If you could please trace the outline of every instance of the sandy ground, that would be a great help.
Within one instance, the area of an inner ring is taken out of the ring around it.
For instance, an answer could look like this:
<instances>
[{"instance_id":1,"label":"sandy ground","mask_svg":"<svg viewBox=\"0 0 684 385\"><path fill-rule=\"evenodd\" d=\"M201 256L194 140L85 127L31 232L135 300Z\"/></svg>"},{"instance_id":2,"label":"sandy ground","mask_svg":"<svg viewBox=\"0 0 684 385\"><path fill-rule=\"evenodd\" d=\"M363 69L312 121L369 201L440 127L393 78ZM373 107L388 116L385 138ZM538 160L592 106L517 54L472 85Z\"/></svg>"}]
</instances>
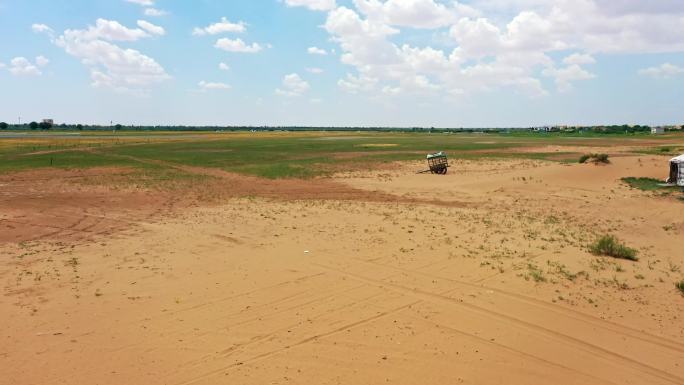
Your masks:
<instances>
[{"instance_id":1,"label":"sandy ground","mask_svg":"<svg viewBox=\"0 0 684 385\"><path fill-rule=\"evenodd\" d=\"M424 164L398 164L396 169L345 173L326 180L273 182L214 172L211 189L221 185L228 192L203 205L162 193L104 189L67 181L84 175L41 178L35 172L0 178L0 280L3 292L0 301L0 384L639 384L684 384L684 297L677 292L673 283L684 278L684 202L628 188L618 180L624 176L664 177L663 157L617 157L611 165L601 166L518 160L454 162L447 176L414 173ZM592 256L585 245L606 232L614 234L639 251L639 262Z\"/></svg>"}]
</instances>

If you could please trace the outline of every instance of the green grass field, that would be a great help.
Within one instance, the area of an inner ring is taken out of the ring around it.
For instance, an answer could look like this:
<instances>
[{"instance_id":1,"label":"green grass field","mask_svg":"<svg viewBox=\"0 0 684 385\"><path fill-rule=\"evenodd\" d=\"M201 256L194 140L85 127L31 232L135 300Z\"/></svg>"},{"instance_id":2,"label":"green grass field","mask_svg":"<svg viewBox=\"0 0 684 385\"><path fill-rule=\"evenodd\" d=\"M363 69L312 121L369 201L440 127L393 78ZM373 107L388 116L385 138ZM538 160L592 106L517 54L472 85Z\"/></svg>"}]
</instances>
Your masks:
<instances>
[{"instance_id":1,"label":"green grass field","mask_svg":"<svg viewBox=\"0 0 684 385\"><path fill-rule=\"evenodd\" d=\"M626 183L631 187L637 189L644 191L655 191L667 189L673 189L669 187L665 187L661 186L664 182L661 180L650 178L643 178L627 177L622 179Z\"/></svg>"},{"instance_id":2,"label":"green grass field","mask_svg":"<svg viewBox=\"0 0 684 385\"><path fill-rule=\"evenodd\" d=\"M139 168L151 173L162 169L171 164L222 169L228 171L270 178L296 177L305 178L328 174L334 171L362 167L377 163L401 160L423 160L426 153L436 151L446 151L451 159L506 158L538 159L565 162L576 162L578 155L574 151L534 152L516 152L516 148L551 145L562 146L584 146L633 145L645 141L644 149L654 147L653 140L668 146L670 141L681 144L684 140L684 135L668 136L669 141L645 136L635 139L634 135L586 136L479 134L407 133L363 132L355 133L317 132L297 133L269 132L247 133L174 133L165 135L156 132L152 135L112 134L105 135L88 133L78 136L47 136L0 139L0 173L51 167L67 169L113 166Z\"/></svg>"}]
</instances>

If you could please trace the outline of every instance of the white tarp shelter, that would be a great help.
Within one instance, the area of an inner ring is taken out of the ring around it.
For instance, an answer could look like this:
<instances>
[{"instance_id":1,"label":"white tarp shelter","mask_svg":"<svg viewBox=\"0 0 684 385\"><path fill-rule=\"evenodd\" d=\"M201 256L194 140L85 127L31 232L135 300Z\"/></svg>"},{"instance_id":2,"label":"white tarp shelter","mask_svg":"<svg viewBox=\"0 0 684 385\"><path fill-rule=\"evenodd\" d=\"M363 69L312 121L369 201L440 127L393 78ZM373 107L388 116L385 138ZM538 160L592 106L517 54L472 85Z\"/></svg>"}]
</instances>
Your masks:
<instances>
[{"instance_id":1,"label":"white tarp shelter","mask_svg":"<svg viewBox=\"0 0 684 385\"><path fill-rule=\"evenodd\" d=\"M667 182L680 186L684 187L684 155L680 155L680 156L670 159L670 171L669 176Z\"/></svg>"}]
</instances>

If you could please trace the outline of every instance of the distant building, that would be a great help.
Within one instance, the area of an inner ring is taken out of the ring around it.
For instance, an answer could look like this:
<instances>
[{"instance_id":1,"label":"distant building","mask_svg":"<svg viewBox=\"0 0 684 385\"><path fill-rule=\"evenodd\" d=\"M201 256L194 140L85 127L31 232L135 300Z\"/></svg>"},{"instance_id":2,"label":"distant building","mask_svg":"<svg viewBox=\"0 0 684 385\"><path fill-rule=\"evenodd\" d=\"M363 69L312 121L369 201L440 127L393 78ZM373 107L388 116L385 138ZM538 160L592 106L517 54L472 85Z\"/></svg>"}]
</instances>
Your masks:
<instances>
[{"instance_id":1,"label":"distant building","mask_svg":"<svg viewBox=\"0 0 684 385\"><path fill-rule=\"evenodd\" d=\"M43 123L51 125L51 126L54 125L54 120L52 119L43 119L42 121Z\"/></svg>"},{"instance_id":2,"label":"distant building","mask_svg":"<svg viewBox=\"0 0 684 385\"><path fill-rule=\"evenodd\" d=\"M663 134L665 132L665 128L663 127L652 127L651 129L651 133L654 134Z\"/></svg>"}]
</instances>

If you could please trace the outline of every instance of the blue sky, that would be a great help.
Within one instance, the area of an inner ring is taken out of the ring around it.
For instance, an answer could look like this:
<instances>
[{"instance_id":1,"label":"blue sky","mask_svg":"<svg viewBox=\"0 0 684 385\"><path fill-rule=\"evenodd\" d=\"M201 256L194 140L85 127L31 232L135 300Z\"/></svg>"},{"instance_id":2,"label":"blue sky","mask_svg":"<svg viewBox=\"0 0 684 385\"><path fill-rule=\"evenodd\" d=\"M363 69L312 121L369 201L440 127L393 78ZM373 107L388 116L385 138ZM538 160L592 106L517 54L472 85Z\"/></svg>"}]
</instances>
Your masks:
<instances>
[{"instance_id":1,"label":"blue sky","mask_svg":"<svg viewBox=\"0 0 684 385\"><path fill-rule=\"evenodd\" d=\"M470 127L560 124L684 124L684 2L677 0L473 0L469 1L405 0L0 0L0 121L15 122L52 118L59 122L142 124L229 125L408 126Z\"/></svg>"}]
</instances>

